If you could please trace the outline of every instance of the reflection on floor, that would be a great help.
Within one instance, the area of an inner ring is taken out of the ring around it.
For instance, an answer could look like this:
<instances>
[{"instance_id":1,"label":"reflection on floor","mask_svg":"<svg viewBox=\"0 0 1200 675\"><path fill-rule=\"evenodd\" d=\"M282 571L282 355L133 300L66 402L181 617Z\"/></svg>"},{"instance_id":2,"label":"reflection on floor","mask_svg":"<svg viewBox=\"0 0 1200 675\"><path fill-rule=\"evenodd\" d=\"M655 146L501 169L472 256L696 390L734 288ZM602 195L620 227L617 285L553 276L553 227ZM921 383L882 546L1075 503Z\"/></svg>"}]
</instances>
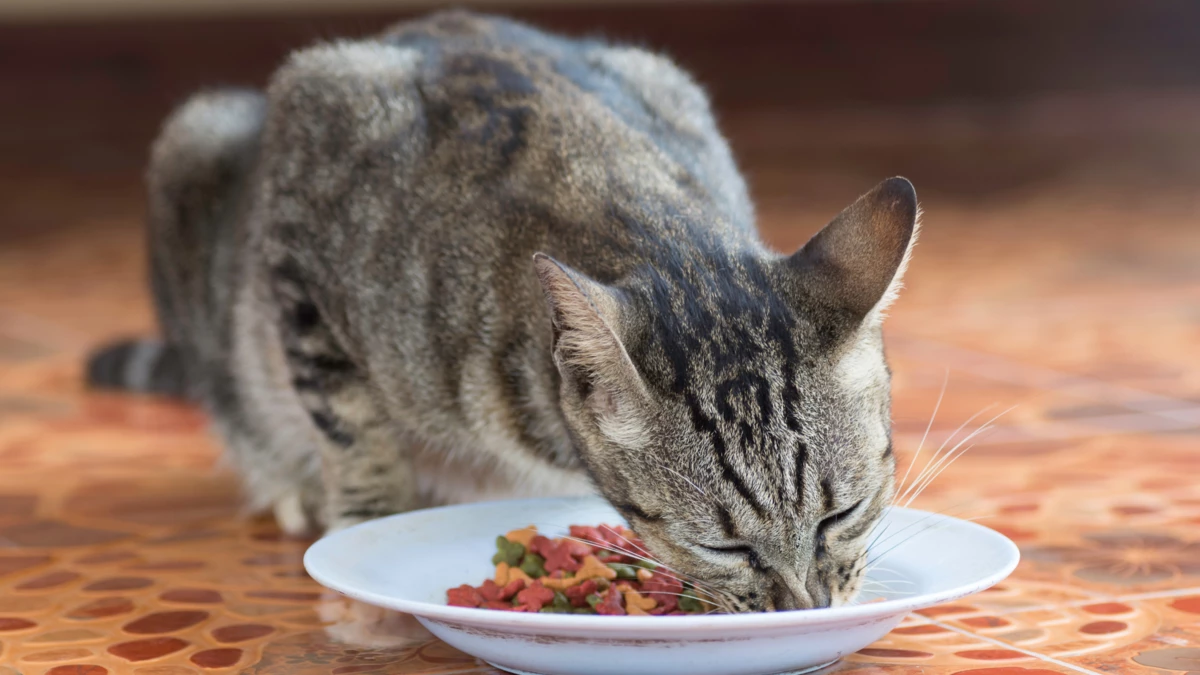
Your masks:
<instances>
[{"instance_id":1,"label":"reflection on floor","mask_svg":"<svg viewBox=\"0 0 1200 675\"><path fill-rule=\"evenodd\" d=\"M946 393L917 467L995 414L1013 408L915 499L914 506L978 519L1019 542L1024 558L1013 578L988 592L914 615L888 637L832 668L845 672L1001 675L1200 672L1200 262L1194 98L1179 92L1034 100L998 113L958 106L844 111L835 115L732 105L723 117L755 188L766 238L782 249L794 248L853 196L891 173L908 173L924 198L925 226L908 285L887 326L895 383L895 438L903 464L913 459L944 383ZM196 411L169 403L84 393L78 383L81 357L102 338L152 329L143 276L138 177L127 157L79 156L66 147L54 150L86 164L83 169L2 163L0 274L0 675L225 672L318 673L485 673L491 670L432 639L410 619L348 603L319 588L301 569L304 542L283 538L271 521L241 516L236 486Z\"/></svg>"}]
</instances>

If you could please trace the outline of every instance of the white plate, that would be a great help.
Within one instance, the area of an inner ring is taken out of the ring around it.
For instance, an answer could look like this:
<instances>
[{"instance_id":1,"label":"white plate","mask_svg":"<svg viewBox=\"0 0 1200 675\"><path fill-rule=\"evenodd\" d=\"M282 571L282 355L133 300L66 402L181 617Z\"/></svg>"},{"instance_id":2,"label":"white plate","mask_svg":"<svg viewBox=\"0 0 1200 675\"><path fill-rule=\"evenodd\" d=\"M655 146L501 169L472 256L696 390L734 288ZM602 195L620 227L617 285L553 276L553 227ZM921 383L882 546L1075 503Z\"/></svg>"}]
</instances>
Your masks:
<instances>
[{"instance_id":1,"label":"white plate","mask_svg":"<svg viewBox=\"0 0 1200 675\"><path fill-rule=\"evenodd\" d=\"M308 573L324 586L370 604L412 614L435 635L460 650L511 672L550 675L640 675L761 675L812 670L861 649L886 634L910 612L983 590L1004 579L1018 563L1018 549L1007 538L985 527L951 517L894 507L885 516L886 533L880 538L881 572L868 577L891 585L892 591L865 595L865 599L883 596L885 601L824 609L756 614L656 617L626 617L516 613L446 606L445 590L465 583L476 585L493 575L492 557L496 535L535 523L546 536L565 534L568 525L624 522L609 505L594 497L474 503L412 512L371 521L324 537L307 551L304 561Z\"/></svg>"}]
</instances>

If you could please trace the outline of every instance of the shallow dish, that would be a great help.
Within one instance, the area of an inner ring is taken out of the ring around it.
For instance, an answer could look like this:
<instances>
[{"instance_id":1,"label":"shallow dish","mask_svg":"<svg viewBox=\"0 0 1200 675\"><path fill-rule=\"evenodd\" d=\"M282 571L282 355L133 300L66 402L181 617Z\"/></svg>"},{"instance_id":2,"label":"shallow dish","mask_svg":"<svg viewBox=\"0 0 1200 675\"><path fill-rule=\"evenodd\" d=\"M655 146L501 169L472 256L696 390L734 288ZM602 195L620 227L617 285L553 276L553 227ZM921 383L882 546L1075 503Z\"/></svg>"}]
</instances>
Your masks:
<instances>
[{"instance_id":1,"label":"shallow dish","mask_svg":"<svg viewBox=\"0 0 1200 675\"><path fill-rule=\"evenodd\" d=\"M417 511L372 521L332 534L313 544L303 559L308 573L324 586L367 603L411 614L442 640L505 671L546 675L760 675L803 672L822 667L881 638L910 612L986 589L1007 577L1020 557L1012 541L985 527L951 517L902 508L891 508L880 527L887 527L876 547L884 571L867 575L874 582L859 601L884 600L828 609L756 614L656 617L623 617L514 613L447 606L445 590L464 583L477 584L494 573L490 562L496 535L534 523L548 537L566 533L568 525L624 522L609 505L596 498L565 498L476 503Z\"/></svg>"}]
</instances>

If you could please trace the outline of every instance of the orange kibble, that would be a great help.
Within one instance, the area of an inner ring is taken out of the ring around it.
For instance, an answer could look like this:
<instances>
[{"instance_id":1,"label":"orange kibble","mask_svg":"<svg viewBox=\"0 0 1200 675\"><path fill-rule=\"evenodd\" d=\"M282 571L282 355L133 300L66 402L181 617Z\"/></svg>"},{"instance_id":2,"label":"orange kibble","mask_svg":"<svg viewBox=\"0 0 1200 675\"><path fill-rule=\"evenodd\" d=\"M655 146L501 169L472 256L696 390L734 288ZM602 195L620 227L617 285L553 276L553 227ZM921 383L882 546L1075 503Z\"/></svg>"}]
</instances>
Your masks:
<instances>
[{"instance_id":1,"label":"orange kibble","mask_svg":"<svg viewBox=\"0 0 1200 675\"><path fill-rule=\"evenodd\" d=\"M518 567L511 566L504 562L502 562L496 565L494 582L500 586L505 586L515 580L520 579L530 582L534 579Z\"/></svg>"},{"instance_id":2,"label":"orange kibble","mask_svg":"<svg viewBox=\"0 0 1200 675\"><path fill-rule=\"evenodd\" d=\"M636 573L638 581L643 582L649 581L653 576L652 572L648 570L643 568L639 568Z\"/></svg>"},{"instance_id":3,"label":"orange kibble","mask_svg":"<svg viewBox=\"0 0 1200 675\"><path fill-rule=\"evenodd\" d=\"M505 534L505 538L512 542L520 544L528 549L530 545L531 540L538 534L536 526L531 525L525 528L511 531Z\"/></svg>"},{"instance_id":4,"label":"orange kibble","mask_svg":"<svg viewBox=\"0 0 1200 675\"><path fill-rule=\"evenodd\" d=\"M569 578L558 578L544 577L540 578L541 583L546 587L555 590L563 590L585 582L583 578L577 576Z\"/></svg>"},{"instance_id":5,"label":"orange kibble","mask_svg":"<svg viewBox=\"0 0 1200 675\"><path fill-rule=\"evenodd\" d=\"M632 614L647 614L649 610L654 609L658 603L652 598L643 596L634 589L624 590L624 596L627 613ZM635 613L635 609L640 610Z\"/></svg>"},{"instance_id":6,"label":"orange kibble","mask_svg":"<svg viewBox=\"0 0 1200 675\"><path fill-rule=\"evenodd\" d=\"M584 556L580 569L575 572L575 577L581 580L592 578L602 578L611 581L615 579L617 575L616 571L599 561L599 559L592 555Z\"/></svg>"}]
</instances>

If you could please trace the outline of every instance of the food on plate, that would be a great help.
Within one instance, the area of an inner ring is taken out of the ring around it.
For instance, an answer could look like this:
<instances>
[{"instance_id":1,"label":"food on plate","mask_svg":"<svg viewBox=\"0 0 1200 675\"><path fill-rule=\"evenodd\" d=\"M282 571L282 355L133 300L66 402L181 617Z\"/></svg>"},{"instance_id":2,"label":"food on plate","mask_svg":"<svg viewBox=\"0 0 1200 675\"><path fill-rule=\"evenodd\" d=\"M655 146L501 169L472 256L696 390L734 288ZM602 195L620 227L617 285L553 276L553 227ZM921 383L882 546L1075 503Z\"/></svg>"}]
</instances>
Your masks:
<instances>
[{"instance_id":1,"label":"food on plate","mask_svg":"<svg viewBox=\"0 0 1200 675\"><path fill-rule=\"evenodd\" d=\"M692 586L652 562L643 544L632 531L622 526L601 526L571 525L568 536L552 539L540 534L534 526L511 531L497 538L492 562L495 566L494 577L477 586L466 584L447 590L448 604L454 606L518 612L647 616L706 614L716 609Z\"/></svg>"}]
</instances>

